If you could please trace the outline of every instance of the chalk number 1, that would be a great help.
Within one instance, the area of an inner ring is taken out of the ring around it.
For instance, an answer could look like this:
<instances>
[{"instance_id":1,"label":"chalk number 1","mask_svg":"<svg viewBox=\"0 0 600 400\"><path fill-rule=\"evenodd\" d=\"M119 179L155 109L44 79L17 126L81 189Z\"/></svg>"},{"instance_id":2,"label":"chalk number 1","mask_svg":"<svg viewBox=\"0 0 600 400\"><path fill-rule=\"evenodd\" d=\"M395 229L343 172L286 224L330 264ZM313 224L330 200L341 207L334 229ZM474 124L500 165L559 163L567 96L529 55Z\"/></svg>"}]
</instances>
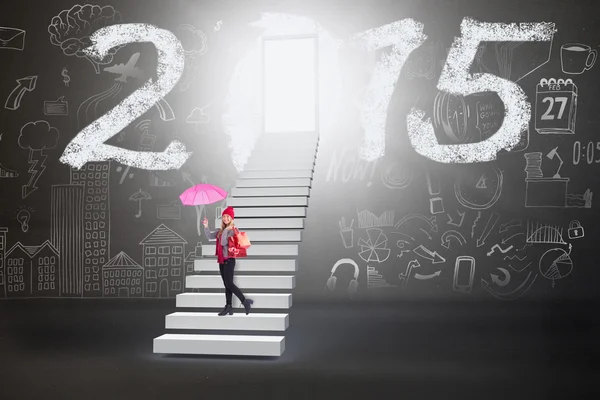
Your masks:
<instances>
[{"instance_id":1,"label":"chalk number 1","mask_svg":"<svg viewBox=\"0 0 600 400\"><path fill-rule=\"evenodd\" d=\"M553 24L545 23L508 24L500 23L482 23L466 17L461 24L461 36L454 39L436 89L455 95L465 96L483 92L496 92L504 104L505 112L503 124L493 136L477 143L442 145L438 143L431 121L421 109L413 108L407 117L407 132L412 145L416 152L434 161L445 163L469 163L493 161L500 150L511 150L520 142L522 132L526 131L531 117L530 105L523 90L514 82L491 74L470 74L470 68L482 42L529 42L550 41L554 32ZM370 51L392 45L391 54L383 53L370 84L368 96L369 103L362 109L361 122L366 135L360 155L369 162L384 155L385 139L386 111L400 71L411 52L423 44L427 38L423 33L423 24L411 19L406 19L383 27L363 32L354 38ZM561 113L565 110L562 104Z\"/></svg>"},{"instance_id":2,"label":"chalk number 1","mask_svg":"<svg viewBox=\"0 0 600 400\"><path fill-rule=\"evenodd\" d=\"M152 170L164 170L179 169L193 153L187 152L184 143L172 141L164 152L139 152L105 144L104 142L117 134L155 105L160 99L170 92L182 75L185 61L183 47L173 33L148 24L135 23L108 26L98 30L90 38L93 45L83 50L92 58L103 59L110 49L120 45L139 42L150 42L155 45L157 52L157 78L156 83L151 79L108 112L83 129L66 147L60 159L64 163L79 169L88 162L115 160L122 164L141 169Z\"/></svg>"}]
</instances>

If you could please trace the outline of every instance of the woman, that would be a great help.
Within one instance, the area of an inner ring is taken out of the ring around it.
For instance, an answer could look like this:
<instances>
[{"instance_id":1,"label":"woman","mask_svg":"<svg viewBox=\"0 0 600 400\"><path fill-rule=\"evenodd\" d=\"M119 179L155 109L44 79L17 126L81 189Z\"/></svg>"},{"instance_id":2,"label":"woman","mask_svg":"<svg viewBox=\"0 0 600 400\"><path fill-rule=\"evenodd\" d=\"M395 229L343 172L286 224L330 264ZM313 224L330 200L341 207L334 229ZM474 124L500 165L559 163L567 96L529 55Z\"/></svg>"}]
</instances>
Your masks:
<instances>
[{"instance_id":1,"label":"woman","mask_svg":"<svg viewBox=\"0 0 600 400\"><path fill-rule=\"evenodd\" d=\"M238 287L233 283L235 264L236 260L232 257L228 257L228 239L234 235L234 211L232 207L227 207L222 213L222 222L220 230L210 231L208 228L208 221L205 216L203 223L207 238L217 240L216 250L217 260L219 264L219 270L225 287L226 303L224 309L217 315L224 316L228 314L233 315L232 298L232 294L236 295L246 310L246 314L249 314L253 300L247 299Z\"/></svg>"}]
</instances>

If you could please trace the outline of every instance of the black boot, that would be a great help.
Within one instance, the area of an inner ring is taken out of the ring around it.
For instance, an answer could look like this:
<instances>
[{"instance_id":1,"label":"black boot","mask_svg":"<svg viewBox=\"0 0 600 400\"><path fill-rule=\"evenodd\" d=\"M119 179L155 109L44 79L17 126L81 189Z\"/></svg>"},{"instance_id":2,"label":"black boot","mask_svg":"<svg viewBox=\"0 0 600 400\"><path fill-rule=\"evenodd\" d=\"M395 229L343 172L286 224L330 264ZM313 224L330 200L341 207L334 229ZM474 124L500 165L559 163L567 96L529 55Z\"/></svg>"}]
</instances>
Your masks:
<instances>
[{"instance_id":1,"label":"black boot","mask_svg":"<svg viewBox=\"0 0 600 400\"><path fill-rule=\"evenodd\" d=\"M224 316L228 314L232 315L233 313L233 309L231 305L227 304L224 308L218 315L220 316Z\"/></svg>"},{"instance_id":2,"label":"black boot","mask_svg":"<svg viewBox=\"0 0 600 400\"><path fill-rule=\"evenodd\" d=\"M251 307L252 303L253 305L253 300L249 299L244 299L246 300L242 303L245 309L246 313L246 315L248 315L250 311Z\"/></svg>"}]
</instances>

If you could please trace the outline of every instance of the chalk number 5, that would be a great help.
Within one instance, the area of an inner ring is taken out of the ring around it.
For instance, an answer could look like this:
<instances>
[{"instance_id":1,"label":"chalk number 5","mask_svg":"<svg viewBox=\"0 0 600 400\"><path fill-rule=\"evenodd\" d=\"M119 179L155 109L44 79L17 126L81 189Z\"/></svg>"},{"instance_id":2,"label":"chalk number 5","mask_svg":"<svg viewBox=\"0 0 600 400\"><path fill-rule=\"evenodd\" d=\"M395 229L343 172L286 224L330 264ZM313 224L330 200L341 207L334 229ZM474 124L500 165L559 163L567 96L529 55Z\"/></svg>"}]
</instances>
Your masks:
<instances>
[{"instance_id":1,"label":"chalk number 5","mask_svg":"<svg viewBox=\"0 0 600 400\"><path fill-rule=\"evenodd\" d=\"M193 153L187 152L184 143L172 141L164 152L139 152L105 144L104 142L118 133L151 108L162 98L170 92L182 75L184 67L184 53L182 45L173 33L148 24L135 23L108 26L100 29L90 36L93 45L83 50L92 58L103 59L111 48L121 45L138 42L150 42L155 45L157 52L157 78L156 83L151 79L108 112L83 129L66 147L59 161L78 169L89 162L115 160L122 164L141 169L152 170L164 170L179 169Z\"/></svg>"},{"instance_id":2,"label":"chalk number 5","mask_svg":"<svg viewBox=\"0 0 600 400\"><path fill-rule=\"evenodd\" d=\"M491 74L469 74L470 67L482 42L507 42L550 41L554 32L554 25L547 23L510 24L498 23L482 23L466 17L461 23L461 36L455 39L439 79L437 89L453 94L465 96L476 93L488 91L496 92L505 105L505 114L503 123L497 132L488 139L475 143L448 145L439 145L430 120L422 121L426 114L421 110L413 108L407 118L407 129L409 138L416 152L434 161L445 163L465 163L486 162L494 160L501 149L510 150L520 142L522 132L526 131L531 115L531 107L523 90L515 83Z\"/></svg>"}]
</instances>

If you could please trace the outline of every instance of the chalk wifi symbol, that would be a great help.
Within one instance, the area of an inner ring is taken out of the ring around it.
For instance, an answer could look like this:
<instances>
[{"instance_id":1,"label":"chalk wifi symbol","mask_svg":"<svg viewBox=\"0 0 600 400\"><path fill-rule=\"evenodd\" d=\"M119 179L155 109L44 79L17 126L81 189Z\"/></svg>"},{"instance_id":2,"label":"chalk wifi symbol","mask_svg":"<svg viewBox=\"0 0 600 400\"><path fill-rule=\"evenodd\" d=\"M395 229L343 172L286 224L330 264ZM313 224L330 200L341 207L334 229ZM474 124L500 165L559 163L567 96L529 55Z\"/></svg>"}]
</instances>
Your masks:
<instances>
[{"instance_id":1,"label":"chalk wifi symbol","mask_svg":"<svg viewBox=\"0 0 600 400\"><path fill-rule=\"evenodd\" d=\"M152 120L146 119L141 121L134 127L144 133L148 133L150 127L151 121Z\"/></svg>"}]
</instances>

